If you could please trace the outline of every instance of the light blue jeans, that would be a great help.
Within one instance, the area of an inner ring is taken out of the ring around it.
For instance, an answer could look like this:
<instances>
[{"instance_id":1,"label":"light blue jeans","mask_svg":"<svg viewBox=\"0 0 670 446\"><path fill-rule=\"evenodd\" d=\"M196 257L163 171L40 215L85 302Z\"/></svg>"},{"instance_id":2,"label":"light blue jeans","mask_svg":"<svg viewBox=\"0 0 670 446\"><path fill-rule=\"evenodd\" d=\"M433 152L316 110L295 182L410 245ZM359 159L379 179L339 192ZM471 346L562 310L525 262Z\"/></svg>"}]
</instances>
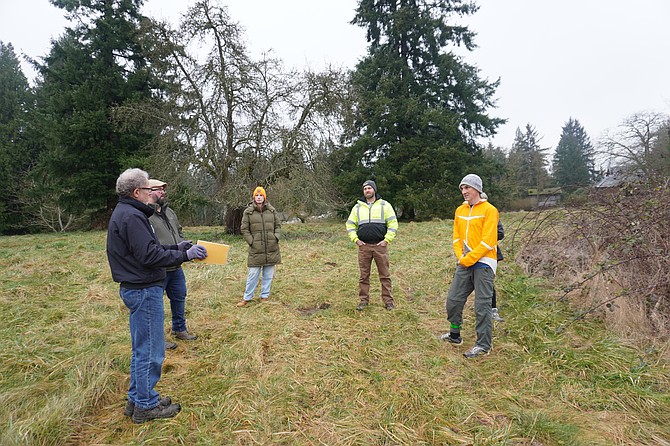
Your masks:
<instances>
[{"instance_id":1,"label":"light blue jeans","mask_svg":"<svg viewBox=\"0 0 670 446\"><path fill-rule=\"evenodd\" d=\"M245 291L243 298L246 302L252 300L259 278L262 274L260 298L265 299L269 297L272 280L274 275L275 267L274 265L267 265L260 267L248 267L248 273Z\"/></svg>"},{"instance_id":2,"label":"light blue jeans","mask_svg":"<svg viewBox=\"0 0 670 446\"><path fill-rule=\"evenodd\" d=\"M159 404L159 394L154 389L161 376L162 366L165 356L163 286L155 286L140 289L120 288L120 296L124 303L130 310L129 324L130 328L132 351L130 366L130 384L128 392L128 399L141 409L151 409Z\"/></svg>"}]
</instances>

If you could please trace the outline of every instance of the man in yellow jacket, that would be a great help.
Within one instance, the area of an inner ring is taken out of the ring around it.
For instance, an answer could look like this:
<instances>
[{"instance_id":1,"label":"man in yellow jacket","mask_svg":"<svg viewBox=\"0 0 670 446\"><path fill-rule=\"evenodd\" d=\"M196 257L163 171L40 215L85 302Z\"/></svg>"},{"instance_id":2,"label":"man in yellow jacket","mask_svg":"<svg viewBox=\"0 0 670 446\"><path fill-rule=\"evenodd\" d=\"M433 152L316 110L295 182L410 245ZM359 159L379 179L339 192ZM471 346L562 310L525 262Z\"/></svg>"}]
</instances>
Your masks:
<instances>
[{"instance_id":1,"label":"man in yellow jacket","mask_svg":"<svg viewBox=\"0 0 670 446\"><path fill-rule=\"evenodd\" d=\"M363 196L354 206L346 223L346 227L349 238L358 245L358 260L360 272L359 285L359 303L357 310L362 311L369 303L370 275L371 263L374 258L378 272L381 285L381 297L386 309L391 311L395 308L392 291L388 245L395 237L398 229L398 222L392 205L381 198L377 191L376 183L370 179L363 183Z\"/></svg>"},{"instance_id":2,"label":"man in yellow jacket","mask_svg":"<svg viewBox=\"0 0 670 446\"><path fill-rule=\"evenodd\" d=\"M470 359L489 352L491 348L492 328L491 307L494 279L497 266L497 228L499 217L498 210L485 199L481 197L483 190L481 178L474 174L467 174L460 183L459 187L465 201L455 212L453 231L453 246L458 262L454 276L449 289L446 305L447 314L450 325L450 332L442 335L441 339L457 344L463 343L460 334L462 320L462 311L469 295L475 290L476 340L475 346L463 355Z\"/></svg>"}]
</instances>

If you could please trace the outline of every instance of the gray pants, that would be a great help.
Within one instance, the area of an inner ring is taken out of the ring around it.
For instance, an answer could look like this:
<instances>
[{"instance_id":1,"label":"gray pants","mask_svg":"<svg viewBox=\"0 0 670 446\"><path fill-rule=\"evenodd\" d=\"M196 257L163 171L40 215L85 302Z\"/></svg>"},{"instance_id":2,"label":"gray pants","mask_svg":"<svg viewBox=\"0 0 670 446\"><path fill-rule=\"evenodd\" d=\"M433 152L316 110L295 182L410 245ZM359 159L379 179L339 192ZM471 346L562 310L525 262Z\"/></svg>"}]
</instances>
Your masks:
<instances>
[{"instance_id":1,"label":"gray pants","mask_svg":"<svg viewBox=\"0 0 670 446\"><path fill-rule=\"evenodd\" d=\"M491 305L494 286L494 274L492 268L465 268L458 264L447 296L446 309L449 322L454 326L460 327L462 323L462 311L469 295L475 290L475 303L476 329L477 339L475 345L489 351L491 347L492 333Z\"/></svg>"}]
</instances>

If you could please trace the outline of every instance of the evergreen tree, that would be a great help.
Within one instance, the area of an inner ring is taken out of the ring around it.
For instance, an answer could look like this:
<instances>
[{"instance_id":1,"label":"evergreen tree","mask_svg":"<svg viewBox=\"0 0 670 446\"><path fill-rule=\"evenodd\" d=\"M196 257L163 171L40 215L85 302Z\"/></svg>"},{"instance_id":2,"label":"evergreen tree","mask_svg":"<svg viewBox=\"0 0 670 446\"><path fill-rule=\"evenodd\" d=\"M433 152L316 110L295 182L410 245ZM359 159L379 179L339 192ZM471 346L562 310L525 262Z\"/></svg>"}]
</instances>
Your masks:
<instances>
[{"instance_id":1,"label":"evergreen tree","mask_svg":"<svg viewBox=\"0 0 670 446\"><path fill-rule=\"evenodd\" d=\"M515 138L510 153L508 163L509 174L516 187L515 197L527 197L529 189L536 189L540 191L547 187L551 184L551 179L547 171L547 166L546 153L549 148L541 148L539 143L540 139L533 125L527 124L524 132L517 128Z\"/></svg>"},{"instance_id":2,"label":"evergreen tree","mask_svg":"<svg viewBox=\"0 0 670 446\"><path fill-rule=\"evenodd\" d=\"M139 43L142 17L138 11L144 0L50 0L54 5L67 10L69 18L78 25L74 28L68 28L62 37L53 43L50 52L39 66L38 98L42 117L40 124L46 147L44 156L34 174L39 194L58 206L59 211L70 216L89 218L92 224L105 224L109 213L116 203L115 182L120 172L128 166L142 167L146 156L145 145L152 136L137 128L125 128L121 131L115 127L112 117L114 107L144 100L152 96L152 88L156 87ZM90 224L87 218L82 224Z\"/></svg>"},{"instance_id":3,"label":"evergreen tree","mask_svg":"<svg viewBox=\"0 0 670 446\"><path fill-rule=\"evenodd\" d=\"M351 142L345 154L338 154L339 185L350 196L359 194L362 182L368 177L374 177L384 197L393 203L399 216L408 218L450 215L459 197L453 193L464 174L475 171L481 172L483 160L476 138L493 134L502 120L488 116L485 111L493 105L493 95L498 83L480 79L476 68L465 63L458 55L444 50L449 45L461 45L472 51L474 33L464 26L452 25L453 19L474 13L478 9L473 3L456 0L360 0L353 23L367 28L368 54L357 66L351 80L357 100L349 137Z\"/></svg>"},{"instance_id":4,"label":"evergreen tree","mask_svg":"<svg viewBox=\"0 0 670 446\"><path fill-rule=\"evenodd\" d=\"M20 67L20 63L11 44L0 43L0 189L2 193L0 197L0 233L5 234L22 226L21 205L18 197L21 181L32 160L33 155L27 134L28 118L33 106L33 96L27 80Z\"/></svg>"},{"instance_id":5,"label":"evergreen tree","mask_svg":"<svg viewBox=\"0 0 670 446\"><path fill-rule=\"evenodd\" d=\"M487 179L487 184L485 184L485 190L491 202L500 210L506 208L510 203L516 189L514 185L508 181L508 159L507 152L501 147L494 147L490 142L483 151L483 156L486 162L484 168L484 174Z\"/></svg>"},{"instance_id":6,"label":"evergreen tree","mask_svg":"<svg viewBox=\"0 0 670 446\"><path fill-rule=\"evenodd\" d=\"M566 192L570 192L581 186L589 185L595 177L595 171L593 149L589 139L584 129L579 122L575 119L570 118L568 122L564 125L560 139L553 160L553 175L557 184L563 188Z\"/></svg>"}]
</instances>

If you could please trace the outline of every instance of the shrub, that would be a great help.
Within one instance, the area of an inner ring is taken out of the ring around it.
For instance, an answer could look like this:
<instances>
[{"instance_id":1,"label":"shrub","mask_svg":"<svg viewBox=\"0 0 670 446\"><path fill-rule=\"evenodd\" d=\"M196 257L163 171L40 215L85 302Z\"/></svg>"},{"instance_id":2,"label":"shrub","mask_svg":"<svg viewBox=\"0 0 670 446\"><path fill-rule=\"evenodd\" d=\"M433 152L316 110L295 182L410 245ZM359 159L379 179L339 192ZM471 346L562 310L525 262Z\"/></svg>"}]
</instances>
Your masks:
<instances>
[{"instance_id":1,"label":"shrub","mask_svg":"<svg viewBox=\"0 0 670 446\"><path fill-rule=\"evenodd\" d=\"M564 284L565 298L570 297L585 307L582 315L597 314L623 333L638 334L644 337L667 338L670 328L670 255L670 208L668 204L670 198L668 178L648 177L645 182L629 183L615 189L591 191L588 201L572 208L528 214L521 222L519 234L515 238L524 242L518 251L517 260L529 274L538 274L560 281Z\"/></svg>"}]
</instances>

